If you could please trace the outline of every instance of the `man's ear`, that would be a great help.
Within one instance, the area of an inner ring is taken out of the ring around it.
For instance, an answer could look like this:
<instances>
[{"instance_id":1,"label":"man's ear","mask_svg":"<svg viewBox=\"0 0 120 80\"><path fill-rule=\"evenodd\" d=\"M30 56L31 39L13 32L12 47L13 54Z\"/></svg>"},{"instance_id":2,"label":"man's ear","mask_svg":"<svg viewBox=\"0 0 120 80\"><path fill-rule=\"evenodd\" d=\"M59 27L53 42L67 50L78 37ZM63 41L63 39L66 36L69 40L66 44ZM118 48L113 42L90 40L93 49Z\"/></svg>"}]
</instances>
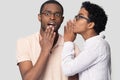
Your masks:
<instances>
[{"instance_id":1,"label":"man's ear","mask_svg":"<svg viewBox=\"0 0 120 80\"><path fill-rule=\"evenodd\" d=\"M62 23L64 19L64 15L61 20L61 24Z\"/></svg>"},{"instance_id":2,"label":"man's ear","mask_svg":"<svg viewBox=\"0 0 120 80\"><path fill-rule=\"evenodd\" d=\"M38 14L38 20L41 21L41 16L42 15Z\"/></svg>"},{"instance_id":3,"label":"man's ear","mask_svg":"<svg viewBox=\"0 0 120 80\"><path fill-rule=\"evenodd\" d=\"M91 22L88 24L88 28L94 28L95 24L94 22Z\"/></svg>"}]
</instances>

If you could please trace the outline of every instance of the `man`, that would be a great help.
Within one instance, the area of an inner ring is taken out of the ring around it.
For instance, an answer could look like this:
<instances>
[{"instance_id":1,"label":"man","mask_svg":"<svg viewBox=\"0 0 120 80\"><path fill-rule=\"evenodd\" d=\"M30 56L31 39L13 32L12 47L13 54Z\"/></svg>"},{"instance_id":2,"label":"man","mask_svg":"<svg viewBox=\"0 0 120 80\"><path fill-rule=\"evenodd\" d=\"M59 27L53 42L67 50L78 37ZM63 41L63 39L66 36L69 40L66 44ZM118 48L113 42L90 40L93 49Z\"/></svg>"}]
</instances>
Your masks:
<instances>
[{"instance_id":1,"label":"man","mask_svg":"<svg viewBox=\"0 0 120 80\"><path fill-rule=\"evenodd\" d=\"M59 35L58 30L60 27L62 23L64 18L63 15L64 10L63 9L62 5L58 2L53 0L49 0L42 4L40 11L39 15L38 13L38 18L41 23L41 25L40 32L37 33L22 39L18 40L17 45L17 57L19 69L23 80L68 80L68 78L62 73L61 66L61 53L63 45L63 41L64 41L61 35ZM72 78L70 79L72 80Z\"/></svg>"},{"instance_id":2,"label":"man","mask_svg":"<svg viewBox=\"0 0 120 80\"><path fill-rule=\"evenodd\" d=\"M75 16L75 20L71 21L69 21L65 27L64 36L64 44L62 56L62 68L65 75L70 76L75 75L73 74L79 73L79 80L111 80L110 76L111 74L111 64L110 51L110 47L108 43L104 38L106 38L102 35L98 35L101 34L99 33L105 30L105 26L107 22L107 16L102 8L96 4L95 4L88 2L83 2L82 6L77 16ZM82 34L80 35L84 38L85 42L83 51L81 51L77 57L74 57L74 50L73 41L75 40L76 34Z\"/></svg>"}]
</instances>

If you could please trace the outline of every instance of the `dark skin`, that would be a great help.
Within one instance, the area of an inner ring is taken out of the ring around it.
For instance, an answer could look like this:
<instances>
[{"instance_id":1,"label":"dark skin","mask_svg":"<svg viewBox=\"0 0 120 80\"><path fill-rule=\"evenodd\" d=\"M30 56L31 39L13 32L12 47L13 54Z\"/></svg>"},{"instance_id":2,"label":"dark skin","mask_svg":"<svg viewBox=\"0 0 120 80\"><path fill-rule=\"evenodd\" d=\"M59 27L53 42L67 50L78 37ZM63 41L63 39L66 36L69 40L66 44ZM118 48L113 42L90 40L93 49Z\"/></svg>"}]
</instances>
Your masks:
<instances>
[{"instance_id":1,"label":"dark skin","mask_svg":"<svg viewBox=\"0 0 120 80\"><path fill-rule=\"evenodd\" d=\"M79 78L78 74L77 74L73 76L69 76L68 79L69 80L79 80Z\"/></svg>"},{"instance_id":2,"label":"dark skin","mask_svg":"<svg viewBox=\"0 0 120 80\"><path fill-rule=\"evenodd\" d=\"M58 31L58 30L60 26L63 21L64 17L60 16L62 17L59 17L59 18L52 14L51 16L47 16L44 14L38 14L38 19L41 23L40 33L42 37L42 40L39 41L41 47L41 51L38 59L34 66L33 65L31 61L27 61L21 62L18 64L22 78L24 80L38 80L42 77L42 73L43 73L50 54L52 49L56 43L58 39L59 36ZM46 4L43 9L43 11L49 11L53 13L60 12L61 12L61 9L59 5L50 3L48 4ZM48 24L53 24L52 27ZM72 80L72 79L73 78L69 79Z\"/></svg>"}]
</instances>

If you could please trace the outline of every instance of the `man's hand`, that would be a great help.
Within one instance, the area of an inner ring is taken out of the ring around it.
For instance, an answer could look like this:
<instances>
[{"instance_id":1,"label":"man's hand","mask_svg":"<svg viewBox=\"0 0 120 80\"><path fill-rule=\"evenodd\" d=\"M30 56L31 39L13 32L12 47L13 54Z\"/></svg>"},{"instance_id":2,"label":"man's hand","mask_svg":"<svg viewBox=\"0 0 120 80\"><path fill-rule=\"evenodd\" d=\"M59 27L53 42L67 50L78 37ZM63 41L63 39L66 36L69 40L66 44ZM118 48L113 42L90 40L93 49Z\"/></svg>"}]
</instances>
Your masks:
<instances>
[{"instance_id":1,"label":"man's hand","mask_svg":"<svg viewBox=\"0 0 120 80\"><path fill-rule=\"evenodd\" d=\"M64 42L71 41L73 42L75 40L76 36L77 35L73 32L73 28L74 24L72 21L68 21L70 22L67 22L67 24L64 28Z\"/></svg>"},{"instance_id":2,"label":"man's hand","mask_svg":"<svg viewBox=\"0 0 120 80\"><path fill-rule=\"evenodd\" d=\"M51 49L53 46L55 35L54 28L52 27L47 27L44 33L43 32L42 40L40 42L41 48L42 50L40 51L47 52L45 51L50 52L51 50Z\"/></svg>"}]
</instances>

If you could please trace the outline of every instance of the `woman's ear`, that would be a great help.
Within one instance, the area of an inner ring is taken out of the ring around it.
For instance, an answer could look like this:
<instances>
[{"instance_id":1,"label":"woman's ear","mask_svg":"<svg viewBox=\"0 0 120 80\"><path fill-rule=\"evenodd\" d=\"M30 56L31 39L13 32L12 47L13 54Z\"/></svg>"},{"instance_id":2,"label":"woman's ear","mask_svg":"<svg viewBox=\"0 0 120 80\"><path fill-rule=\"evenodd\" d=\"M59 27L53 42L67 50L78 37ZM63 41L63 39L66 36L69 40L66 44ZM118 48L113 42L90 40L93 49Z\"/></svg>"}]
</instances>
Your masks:
<instances>
[{"instance_id":1,"label":"woman's ear","mask_svg":"<svg viewBox=\"0 0 120 80\"><path fill-rule=\"evenodd\" d=\"M41 21L41 16L42 15L38 14L38 20Z\"/></svg>"},{"instance_id":2,"label":"woman's ear","mask_svg":"<svg viewBox=\"0 0 120 80\"><path fill-rule=\"evenodd\" d=\"M88 28L94 28L95 24L94 22L91 22L88 24Z\"/></svg>"}]
</instances>

